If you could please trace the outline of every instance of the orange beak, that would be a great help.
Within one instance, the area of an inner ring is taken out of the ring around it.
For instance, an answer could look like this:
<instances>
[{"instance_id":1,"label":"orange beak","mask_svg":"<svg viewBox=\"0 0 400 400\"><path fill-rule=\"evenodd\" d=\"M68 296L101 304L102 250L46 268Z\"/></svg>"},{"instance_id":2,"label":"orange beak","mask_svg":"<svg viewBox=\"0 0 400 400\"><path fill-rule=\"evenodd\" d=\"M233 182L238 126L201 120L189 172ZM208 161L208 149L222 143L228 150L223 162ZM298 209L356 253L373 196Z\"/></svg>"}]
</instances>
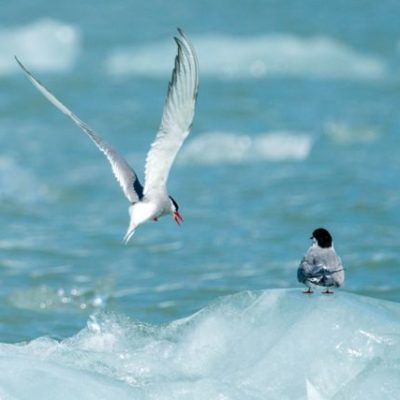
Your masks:
<instances>
[{"instance_id":1,"label":"orange beak","mask_svg":"<svg viewBox=\"0 0 400 400\"><path fill-rule=\"evenodd\" d=\"M183 223L183 219L182 217L177 210L174 214L174 218L176 223L179 225L181 224L182 221Z\"/></svg>"}]
</instances>

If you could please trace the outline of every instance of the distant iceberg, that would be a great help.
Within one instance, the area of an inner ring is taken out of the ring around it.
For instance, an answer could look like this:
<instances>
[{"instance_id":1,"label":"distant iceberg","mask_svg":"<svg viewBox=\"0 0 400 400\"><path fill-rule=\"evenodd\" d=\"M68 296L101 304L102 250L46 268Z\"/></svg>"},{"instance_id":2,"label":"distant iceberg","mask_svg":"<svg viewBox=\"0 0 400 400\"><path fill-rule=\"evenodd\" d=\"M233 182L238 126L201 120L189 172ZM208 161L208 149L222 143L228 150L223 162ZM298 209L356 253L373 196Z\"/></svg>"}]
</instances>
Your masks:
<instances>
[{"instance_id":1,"label":"distant iceberg","mask_svg":"<svg viewBox=\"0 0 400 400\"><path fill-rule=\"evenodd\" d=\"M41 19L25 25L5 28L0 26L0 76L20 71L14 59L15 54L17 56L33 70L63 72L71 69L74 65L80 49L80 32L76 27L56 20L48 19Z\"/></svg>"},{"instance_id":2,"label":"distant iceberg","mask_svg":"<svg viewBox=\"0 0 400 400\"><path fill-rule=\"evenodd\" d=\"M29 343L0 345L0 398L6 400L128 399L259 400L305 399L309 400L326 399L335 400L400 399L400 304L355 295L338 291L332 297L316 293L311 296L303 295L300 289L256 291L243 292L223 298L191 316L162 326L155 326L136 322L124 317L105 314L90 318L86 328L74 336L60 342L49 338L39 338Z\"/></svg>"},{"instance_id":3,"label":"distant iceberg","mask_svg":"<svg viewBox=\"0 0 400 400\"><path fill-rule=\"evenodd\" d=\"M178 160L185 163L218 164L229 163L238 164L252 162L268 161L272 162L291 161L303 161L308 158L312 148L313 140L311 135L303 132L277 131L273 132L251 135L240 134L227 132L211 132L200 135L195 138L190 140L187 145L183 148Z\"/></svg>"},{"instance_id":4,"label":"distant iceberg","mask_svg":"<svg viewBox=\"0 0 400 400\"><path fill-rule=\"evenodd\" d=\"M365 54L354 49L349 45L327 36L315 36L309 37L296 35L289 33L273 33L255 36L240 37L218 34L213 34L193 36L193 40L200 62L201 76L210 76L222 79L262 78L268 76L285 76L324 79L347 79L378 80L386 77L388 72L387 62L379 56L375 55ZM119 76L130 75L161 76L169 75L172 66L170 61L174 53L174 45L169 41L162 41L157 43L151 43L133 48L116 48L109 56L106 63L106 68L110 74Z\"/></svg>"}]
</instances>

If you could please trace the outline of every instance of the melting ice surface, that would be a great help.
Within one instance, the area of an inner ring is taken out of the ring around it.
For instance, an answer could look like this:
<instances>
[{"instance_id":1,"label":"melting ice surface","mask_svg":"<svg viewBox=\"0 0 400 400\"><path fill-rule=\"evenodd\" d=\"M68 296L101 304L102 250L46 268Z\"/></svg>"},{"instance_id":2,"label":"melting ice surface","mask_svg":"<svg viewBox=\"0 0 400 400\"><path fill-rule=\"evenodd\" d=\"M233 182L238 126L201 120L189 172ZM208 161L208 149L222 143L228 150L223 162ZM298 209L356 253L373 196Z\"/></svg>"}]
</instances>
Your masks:
<instances>
[{"instance_id":1,"label":"melting ice surface","mask_svg":"<svg viewBox=\"0 0 400 400\"><path fill-rule=\"evenodd\" d=\"M73 337L60 341L44 338L16 345L2 344L0 348L0 395L1 399L168 399L360 399L399 399L400 392L400 304L339 292L327 297L316 292L313 296L303 295L300 289L242 292L219 300L191 316L160 326L147 325L120 316L100 315L89 320L86 328Z\"/></svg>"}]
</instances>

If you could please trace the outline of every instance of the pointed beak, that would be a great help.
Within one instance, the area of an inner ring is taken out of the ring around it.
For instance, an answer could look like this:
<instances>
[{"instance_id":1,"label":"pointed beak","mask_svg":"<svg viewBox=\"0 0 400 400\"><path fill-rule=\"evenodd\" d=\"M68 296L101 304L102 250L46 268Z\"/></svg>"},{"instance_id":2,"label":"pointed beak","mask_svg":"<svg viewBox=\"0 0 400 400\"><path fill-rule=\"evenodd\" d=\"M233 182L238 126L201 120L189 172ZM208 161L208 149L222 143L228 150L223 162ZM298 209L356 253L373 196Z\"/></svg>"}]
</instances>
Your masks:
<instances>
[{"instance_id":1,"label":"pointed beak","mask_svg":"<svg viewBox=\"0 0 400 400\"><path fill-rule=\"evenodd\" d=\"M174 218L176 223L179 225L181 224L182 221L183 223L183 219L182 217L177 210L174 214Z\"/></svg>"}]
</instances>

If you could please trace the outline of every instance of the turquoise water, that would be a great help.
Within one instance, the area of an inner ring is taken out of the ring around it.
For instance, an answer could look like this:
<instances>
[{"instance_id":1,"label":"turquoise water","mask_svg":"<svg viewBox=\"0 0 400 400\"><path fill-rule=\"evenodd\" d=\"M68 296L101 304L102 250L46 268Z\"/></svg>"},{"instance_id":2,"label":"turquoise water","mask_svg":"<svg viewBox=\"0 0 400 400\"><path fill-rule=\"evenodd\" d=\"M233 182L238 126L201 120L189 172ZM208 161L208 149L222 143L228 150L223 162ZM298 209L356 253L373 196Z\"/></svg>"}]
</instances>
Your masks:
<instances>
[{"instance_id":1,"label":"turquoise water","mask_svg":"<svg viewBox=\"0 0 400 400\"><path fill-rule=\"evenodd\" d=\"M336 1L322 6L319 2L225 1L213 2L103 1L94 5L78 1L56 4L45 0L35 2L15 1L2 8L0 26L0 341L13 343L48 336L55 339L69 338L85 327L90 316L103 311L154 324L170 322L203 308L217 297L249 289L296 287L296 266L309 244L308 238L313 229L322 225L331 231L346 268L346 291L400 302L400 272L398 260L399 216L400 45L399 4L391 2ZM169 191L179 203L185 223L179 228L168 218L141 227L127 247L121 242L128 224L127 204L104 158L83 133L36 92L14 64L14 54L85 121L124 154L142 178L145 155L159 125L163 103L175 51L173 36L178 25L189 34L198 52L201 72L197 111L193 129L170 175Z\"/></svg>"}]
</instances>

